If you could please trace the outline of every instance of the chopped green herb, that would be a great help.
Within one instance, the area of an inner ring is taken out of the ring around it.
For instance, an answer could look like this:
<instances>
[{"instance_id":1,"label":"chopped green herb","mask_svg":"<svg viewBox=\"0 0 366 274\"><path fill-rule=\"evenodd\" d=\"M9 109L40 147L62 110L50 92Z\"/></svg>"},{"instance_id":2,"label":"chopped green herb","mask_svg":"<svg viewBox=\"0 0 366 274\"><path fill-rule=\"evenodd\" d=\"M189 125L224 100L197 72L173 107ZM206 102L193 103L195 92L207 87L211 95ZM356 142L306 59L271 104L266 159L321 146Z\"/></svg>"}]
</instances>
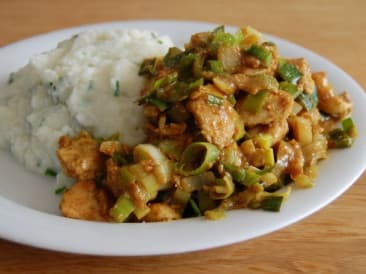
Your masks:
<instances>
[{"instance_id":1,"label":"chopped green herb","mask_svg":"<svg viewBox=\"0 0 366 274\"><path fill-rule=\"evenodd\" d=\"M62 187L55 189L54 193L57 195L60 195L61 194L67 189L66 186L62 186Z\"/></svg>"},{"instance_id":2,"label":"chopped green herb","mask_svg":"<svg viewBox=\"0 0 366 274\"><path fill-rule=\"evenodd\" d=\"M156 40L159 44L163 44L163 41L160 39L159 38L156 33L152 32L151 33L152 38Z\"/></svg>"},{"instance_id":3,"label":"chopped green herb","mask_svg":"<svg viewBox=\"0 0 366 274\"><path fill-rule=\"evenodd\" d=\"M149 103L157 107L160 111L164 111L169 108L170 104L160 99L155 97L156 96L153 96L146 98L146 103Z\"/></svg>"},{"instance_id":4,"label":"chopped green herb","mask_svg":"<svg viewBox=\"0 0 366 274\"><path fill-rule=\"evenodd\" d=\"M115 85L114 96L116 97L120 96L120 84L119 80L117 80Z\"/></svg>"},{"instance_id":5,"label":"chopped green herb","mask_svg":"<svg viewBox=\"0 0 366 274\"><path fill-rule=\"evenodd\" d=\"M8 80L7 84L8 82L8 85L11 85L14 81L15 77L15 73L10 73Z\"/></svg>"},{"instance_id":6,"label":"chopped green herb","mask_svg":"<svg viewBox=\"0 0 366 274\"><path fill-rule=\"evenodd\" d=\"M44 173L47 177L48 176L55 177L57 174L57 172L50 168L47 168Z\"/></svg>"}]
</instances>

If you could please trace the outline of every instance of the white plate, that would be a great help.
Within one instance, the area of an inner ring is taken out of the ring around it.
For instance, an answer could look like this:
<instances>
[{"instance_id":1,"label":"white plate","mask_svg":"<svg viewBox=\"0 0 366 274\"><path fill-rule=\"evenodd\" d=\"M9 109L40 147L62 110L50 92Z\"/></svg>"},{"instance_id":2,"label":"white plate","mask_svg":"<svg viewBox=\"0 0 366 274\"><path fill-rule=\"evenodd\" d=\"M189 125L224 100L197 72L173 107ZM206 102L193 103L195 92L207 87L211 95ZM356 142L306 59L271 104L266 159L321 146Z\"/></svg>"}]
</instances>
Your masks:
<instances>
[{"instance_id":1,"label":"white plate","mask_svg":"<svg viewBox=\"0 0 366 274\"><path fill-rule=\"evenodd\" d=\"M363 90L350 76L330 62L318 55L304 48L273 36L267 35L267 39L276 43L282 55L290 57L306 57L314 70L322 70L328 72L330 80L338 91L348 90L354 102L354 118L359 130L359 137L351 149L338 150L331 153L329 159L321 163L320 171L314 188L305 190L295 190L278 213L260 211L242 210L231 211L223 221L208 221L201 218L195 218L165 223L117 224L99 223L68 219L58 216L58 198L53 194L54 186L52 179L27 172L6 153L0 153L0 220L0 237L20 243L53 250L77 253L101 255L145 255L168 254L198 250L221 246L253 238L277 230L302 219L325 206L344 192L362 173L366 164L366 154L361 152L366 151L366 123L362 122L366 114L366 98ZM54 48L59 41L83 30L99 28L105 29L114 28L133 28L154 30L161 34L168 34L178 46L189 40L191 33L213 29L217 25L205 23L176 21L128 21L78 27L41 35L0 48L0 87L6 83L9 73L24 65L33 54ZM233 32L237 28L227 27Z\"/></svg>"}]
</instances>

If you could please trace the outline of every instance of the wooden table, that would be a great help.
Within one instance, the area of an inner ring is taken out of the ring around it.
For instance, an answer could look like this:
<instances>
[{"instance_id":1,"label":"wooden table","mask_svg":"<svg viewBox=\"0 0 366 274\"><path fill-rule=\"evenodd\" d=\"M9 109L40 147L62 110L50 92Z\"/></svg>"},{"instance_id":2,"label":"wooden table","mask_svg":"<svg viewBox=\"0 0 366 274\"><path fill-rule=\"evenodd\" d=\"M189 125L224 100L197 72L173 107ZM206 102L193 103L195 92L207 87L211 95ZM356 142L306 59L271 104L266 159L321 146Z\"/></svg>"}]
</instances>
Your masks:
<instances>
[{"instance_id":1,"label":"wooden table","mask_svg":"<svg viewBox=\"0 0 366 274\"><path fill-rule=\"evenodd\" d=\"M279 231L251 240L220 248L191 253L167 256L126 258L85 256L53 252L20 245L0 240L0 273L162 273L340 273L366 273L366 172L345 194L334 202L308 218ZM286 1L269 1L255 0L249 1L239 0L235 1L201 0L169 1L163 0L148 1L134 0L130 1L118 0L112 1L78 0L70 1L30 0L0 0L0 46L40 33L77 25L109 21L135 19L174 19L208 21L239 26L249 24L264 32L273 34L300 44L326 57L345 70L364 87L366 87L366 2L353 0L343 1Z\"/></svg>"}]
</instances>

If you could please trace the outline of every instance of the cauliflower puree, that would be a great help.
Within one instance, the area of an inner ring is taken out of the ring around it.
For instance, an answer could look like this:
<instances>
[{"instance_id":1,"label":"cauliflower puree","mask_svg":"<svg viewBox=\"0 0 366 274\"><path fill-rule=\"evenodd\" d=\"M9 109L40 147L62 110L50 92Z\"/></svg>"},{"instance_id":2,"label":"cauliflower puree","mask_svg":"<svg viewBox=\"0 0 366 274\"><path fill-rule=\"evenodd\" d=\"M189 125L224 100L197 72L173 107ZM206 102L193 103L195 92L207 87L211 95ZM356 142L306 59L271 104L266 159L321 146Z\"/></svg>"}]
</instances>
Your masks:
<instances>
[{"instance_id":1,"label":"cauliflower puree","mask_svg":"<svg viewBox=\"0 0 366 274\"><path fill-rule=\"evenodd\" d=\"M139 143L144 140L142 108L136 104L139 92L143 85L143 78L138 75L138 70L141 62L146 58L164 55L172 44L171 39L165 36L161 37L154 33L147 31L97 30L79 34L67 40L60 42L56 49L34 56L25 67L10 75L7 87L0 92L0 147L9 149L18 161L25 165L28 169L42 173L47 169L59 170L59 163L55 152L58 146L59 137L63 135L75 135L82 129L86 129L96 137L107 137L118 133L121 142L132 145Z\"/></svg>"}]
</instances>

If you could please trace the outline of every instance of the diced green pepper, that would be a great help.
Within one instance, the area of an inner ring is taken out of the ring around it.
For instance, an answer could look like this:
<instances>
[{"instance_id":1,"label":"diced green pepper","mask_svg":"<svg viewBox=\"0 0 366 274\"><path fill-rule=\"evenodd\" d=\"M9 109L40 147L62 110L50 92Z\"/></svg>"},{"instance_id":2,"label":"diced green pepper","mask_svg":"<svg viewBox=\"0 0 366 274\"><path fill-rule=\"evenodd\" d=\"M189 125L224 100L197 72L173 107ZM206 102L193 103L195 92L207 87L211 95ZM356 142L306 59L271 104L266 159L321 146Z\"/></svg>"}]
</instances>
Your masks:
<instances>
[{"instance_id":1,"label":"diced green pepper","mask_svg":"<svg viewBox=\"0 0 366 274\"><path fill-rule=\"evenodd\" d=\"M302 75L298 69L292 64L285 62L281 62L283 63L280 63L278 68L278 72L282 79L291 83L292 83L296 84Z\"/></svg>"},{"instance_id":2,"label":"diced green pepper","mask_svg":"<svg viewBox=\"0 0 366 274\"><path fill-rule=\"evenodd\" d=\"M287 92L292 95L294 99L298 97L301 93L302 92L298 90L297 86L291 83L286 81L283 81L279 83L279 89Z\"/></svg>"},{"instance_id":3,"label":"diced green pepper","mask_svg":"<svg viewBox=\"0 0 366 274\"><path fill-rule=\"evenodd\" d=\"M349 117L343 120L342 121L342 127L344 132L349 133L355 126L355 125L351 117Z\"/></svg>"},{"instance_id":4,"label":"diced green pepper","mask_svg":"<svg viewBox=\"0 0 366 274\"><path fill-rule=\"evenodd\" d=\"M283 196L267 196L269 197L265 197L261 202L261 207L263 210L270 211L278 212L280 209L281 205L283 201Z\"/></svg>"},{"instance_id":5,"label":"diced green pepper","mask_svg":"<svg viewBox=\"0 0 366 274\"><path fill-rule=\"evenodd\" d=\"M244 103L244 109L250 112L254 113L258 113L261 109L265 101L266 95L267 95L267 91L265 90L260 90L255 94L253 95L251 94L246 97Z\"/></svg>"},{"instance_id":6,"label":"diced green pepper","mask_svg":"<svg viewBox=\"0 0 366 274\"><path fill-rule=\"evenodd\" d=\"M297 102L298 102L308 111L309 111L316 107L318 103L318 96L316 91L315 90L312 94L308 94L302 93L297 97Z\"/></svg>"},{"instance_id":7,"label":"diced green pepper","mask_svg":"<svg viewBox=\"0 0 366 274\"><path fill-rule=\"evenodd\" d=\"M272 53L268 50L261 46L254 44L245 52L257 58L261 61L263 65L267 67L271 64L272 60Z\"/></svg>"}]
</instances>

